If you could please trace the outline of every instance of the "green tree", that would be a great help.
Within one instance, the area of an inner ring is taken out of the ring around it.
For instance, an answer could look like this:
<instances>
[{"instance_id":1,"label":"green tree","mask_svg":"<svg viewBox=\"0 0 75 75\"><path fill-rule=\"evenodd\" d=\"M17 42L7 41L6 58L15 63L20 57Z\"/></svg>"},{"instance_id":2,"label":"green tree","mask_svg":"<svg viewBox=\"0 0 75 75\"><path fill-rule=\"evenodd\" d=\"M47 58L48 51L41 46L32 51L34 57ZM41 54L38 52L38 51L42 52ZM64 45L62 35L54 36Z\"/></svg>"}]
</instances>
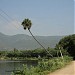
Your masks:
<instances>
[{"instance_id":1,"label":"green tree","mask_svg":"<svg viewBox=\"0 0 75 75\"><path fill-rule=\"evenodd\" d=\"M62 38L56 46L57 50L59 47L57 46L59 46L64 49L68 51L66 52L70 53L68 54L74 57L75 60L75 34L67 36L63 38Z\"/></svg>"},{"instance_id":2,"label":"green tree","mask_svg":"<svg viewBox=\"0 0 75 75\"><path fill-rule=\"evenodd\" d=\"M45 48L35 37L30 30L30 29L32 25L31 19L30 21L27 17L27 19L24 19L22 23L23 26L25 30L28 29L30 33L37 43L45 50L46 50L46 52L50 54L52 56Z\"/></svg>"}]
</instances>

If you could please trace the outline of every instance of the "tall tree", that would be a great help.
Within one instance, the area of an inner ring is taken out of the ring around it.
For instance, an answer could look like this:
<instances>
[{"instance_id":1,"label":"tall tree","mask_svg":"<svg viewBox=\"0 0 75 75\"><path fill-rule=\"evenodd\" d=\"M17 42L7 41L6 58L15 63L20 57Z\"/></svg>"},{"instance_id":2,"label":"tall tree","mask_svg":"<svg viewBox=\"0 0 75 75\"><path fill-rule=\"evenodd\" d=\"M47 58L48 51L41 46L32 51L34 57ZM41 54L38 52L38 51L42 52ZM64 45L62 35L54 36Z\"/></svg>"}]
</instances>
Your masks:
<instances>
[{"instance_id":1,"label":"tall tree","mask_svg":"<svg viewBox=\"0 0 75 75\"><path fill-rule=\"evenodd\" d=\"M56 46L57 50L59 45L60 47L61 45L61 49L62 48L68 52L69 54L70 55L74 57L75 60L75 34L67 36L63 38L62 38Z\"/></svg>"},{"instance_id":2,"label":"tall tree","mask_svg":"<svg viewBox=\"0 0 75 75\"><path fill-rule=\"evenodd\" d=\"M22 23L23 26L25 30L28 29L30 33L37 43L45 50L46 50L46 52L50 54L50 56L54 57L45 49L45 48L35 37L30 30L30 29L32 25L31 19L30 21L27 17L27 19L24 19Z\"/></svg>"}]
</instances>

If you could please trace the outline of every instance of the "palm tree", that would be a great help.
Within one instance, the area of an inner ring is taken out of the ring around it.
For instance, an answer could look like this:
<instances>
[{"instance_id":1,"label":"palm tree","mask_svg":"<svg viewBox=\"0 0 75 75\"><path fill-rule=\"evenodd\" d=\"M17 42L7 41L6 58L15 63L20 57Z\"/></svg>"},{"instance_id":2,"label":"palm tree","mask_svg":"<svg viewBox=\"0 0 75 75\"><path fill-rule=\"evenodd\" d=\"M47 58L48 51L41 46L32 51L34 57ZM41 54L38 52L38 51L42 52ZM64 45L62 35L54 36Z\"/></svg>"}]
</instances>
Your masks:
<instances>
[{"instance_id":1,"label":"palm tree","mask_svg":"<svg viewBox=\"0 0 75 75\"><path fill-rule=\"evenodd\" d=\"M22 23L23 26L25 30L28 29L30 33L35 40L46 52L50 54L51 57L53 57L45 48L35 37L30 30L30 29L32 25L31 19L30 21L27 17L27 19L24 19Z\"/></svg>"}]
</instances>

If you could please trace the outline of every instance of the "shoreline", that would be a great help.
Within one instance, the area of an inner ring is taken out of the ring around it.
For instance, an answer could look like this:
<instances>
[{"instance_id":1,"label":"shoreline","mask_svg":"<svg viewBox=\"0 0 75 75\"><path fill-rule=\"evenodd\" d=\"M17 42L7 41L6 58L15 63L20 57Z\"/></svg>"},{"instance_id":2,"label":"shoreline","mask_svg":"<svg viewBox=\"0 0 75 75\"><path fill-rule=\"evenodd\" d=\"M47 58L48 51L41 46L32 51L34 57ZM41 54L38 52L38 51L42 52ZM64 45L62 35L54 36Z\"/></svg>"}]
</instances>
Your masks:
<instances>
[{"instance_id":1,"label":"shoreline","mask_svg":"<svg viewBox=\"0 0 75 75\"><path fill-rule=\"evenodd\" d=\"M0 57L0 61L22 61L31 60L35 61L40 59L37 58L13 58L15 57L11 58L6 58L2 57L1 59Z\"/></svg>"}]
</instances>

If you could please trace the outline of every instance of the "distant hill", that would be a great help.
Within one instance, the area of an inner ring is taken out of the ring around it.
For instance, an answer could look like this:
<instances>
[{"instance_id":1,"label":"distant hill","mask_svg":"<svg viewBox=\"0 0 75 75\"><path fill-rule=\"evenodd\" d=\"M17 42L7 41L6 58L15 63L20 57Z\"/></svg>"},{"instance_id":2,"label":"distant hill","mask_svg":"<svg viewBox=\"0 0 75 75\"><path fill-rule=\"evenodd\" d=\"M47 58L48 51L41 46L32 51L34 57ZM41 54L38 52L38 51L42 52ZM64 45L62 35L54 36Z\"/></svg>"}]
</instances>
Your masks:
<instances>
[{"instance_id":1,"label":"distant hill","mask_svg":"<svg viewBox=\"0 0 75 75\"><path fill-rule=\"evenodd\" d=\"M4 33L0 33L0 50L10 50L14 48L20 49L24 50L22 49L32 49L41 48L41 46L39 46L37 42L32 38L32 36L27 35L23 34L19 34L11 36L3 34ZM61 38L65 36L35 36L36 38L45 48L50 47L52 48L55 47L56 43L58 43Z\"/></svg>"}]
</instances>

